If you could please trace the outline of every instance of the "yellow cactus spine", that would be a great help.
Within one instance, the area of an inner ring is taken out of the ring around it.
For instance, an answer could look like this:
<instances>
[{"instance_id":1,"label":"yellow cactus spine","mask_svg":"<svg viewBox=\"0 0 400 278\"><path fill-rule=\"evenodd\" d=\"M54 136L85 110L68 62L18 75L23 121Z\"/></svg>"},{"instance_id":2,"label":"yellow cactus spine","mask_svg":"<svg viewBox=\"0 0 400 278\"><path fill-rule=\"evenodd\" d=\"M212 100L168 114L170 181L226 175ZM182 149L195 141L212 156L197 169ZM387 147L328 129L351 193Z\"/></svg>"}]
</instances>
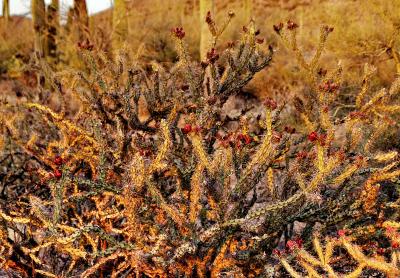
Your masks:
<instances>
[{"instance_id":1,"label":"yellow cactus spine","mask_svg":"<svg viewBox=\"0 0 400 278\"><path fill-rule=\"evenodd\" d=\"M126 0L115 0L114 2L113 17L113 32L112 37L113 49L116 50L120 48L126 39L128 35L128 19L127 10L128 12Z\"/></svg>"},{"instance_id":2,"label":"yellow cactus spine","mask_svg":"<svg viewBox=\"0 0 400 278\"><path fill-rule=\"evenodd\" d=\"M45 31L46 27L45 14L46 16L45 5L44 0L32 0L31 7L32 16L35 34L35 50L38 56L40 57L44 57L45 53Z\"/></svg>"}]
</instances>

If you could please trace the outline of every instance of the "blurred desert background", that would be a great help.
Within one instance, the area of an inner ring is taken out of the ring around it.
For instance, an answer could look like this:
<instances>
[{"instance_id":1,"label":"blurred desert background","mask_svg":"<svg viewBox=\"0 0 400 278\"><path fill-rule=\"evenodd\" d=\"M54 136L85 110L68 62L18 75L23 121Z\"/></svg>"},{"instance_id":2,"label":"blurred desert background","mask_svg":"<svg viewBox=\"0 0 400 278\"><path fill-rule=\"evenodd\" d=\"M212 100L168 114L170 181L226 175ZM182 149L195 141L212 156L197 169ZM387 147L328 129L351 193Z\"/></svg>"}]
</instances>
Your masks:
<instances>
[{"instance_id":1,"label":"blurred desert background","mask_svg":"<svg viewBox=\"0 0 400 278\"><path fill-rule=\"evenodd\" d=\"M351 86L358 82L365 63L371 64L379 68L374 82L385 85L392 80L395 73L396 59L392 50L398 48L398 30L400 7L399 1L383 0L352 1L348 0L282 0L278 1L262 0L247 1L243 0L217 0L215 4L216 21L222 23L229 11L235 12L235 16L220 41L234 41L240 34L239 30L253 18L267 44L272 45L277 53L274 58L273 69L267 73L259 74L247 89L257 95L286 95L303 89L299 81L302 77L291 59L285 55L287 50L278 43L278 39L272 28L274 24L292 19L302 27L298 30L300 48L311 57L319 38L320 25L326 24L335 27L326 48L325 64L333 68L339 63L344 67L346 85ZM181 0L135 0L127 2L127 8L124 14L119 14L127 23L127 32L124 36L123 47L136 57L144 61L154 61L166 64L175 61L177 56L170 33L171 29L177 26L183 26L186 32L186 42L191 55L200 59L200 26L199 1ZM34 27L30 14L26 16L10 16L7 20L7 24L2 23L0 33L0 70L2 81L21 78L21 68L34 51ZM85 36L95 48L110 53L112 48L113 33L118 32L111 23L113 12L112 8L89 15ZM76 60L71 56L80 39L70 30L73 23L69 6L61 5L56 38L58 66L76 64ZM39 14L38 18L45 18L46 14ZM95 1L89 0L90 5L95 6ZM29 8L30 2L26 1L25 5ZM221 50L226 46L220 45Z\"/></svg>"}]
</instances>

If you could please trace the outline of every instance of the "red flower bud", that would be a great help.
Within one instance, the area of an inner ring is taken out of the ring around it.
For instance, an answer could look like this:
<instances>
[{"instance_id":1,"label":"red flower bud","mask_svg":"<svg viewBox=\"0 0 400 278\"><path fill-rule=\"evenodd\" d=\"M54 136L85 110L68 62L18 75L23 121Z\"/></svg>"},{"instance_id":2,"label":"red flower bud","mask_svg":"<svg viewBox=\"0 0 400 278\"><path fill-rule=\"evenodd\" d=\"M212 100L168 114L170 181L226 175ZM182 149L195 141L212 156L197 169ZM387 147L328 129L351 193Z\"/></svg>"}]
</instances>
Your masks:
<instances>
[{"instance_id":1,"label":"red flower bud","mask_svg":"<svg viewBox=\"0 0 400 278\"><path fill-rule=\"evenodd\" d=\"M58 169L54 170L54 174L53 172L55 178L60 179L62 176L62 172L59 170Z\"/></svg>"},{"instance_id":2,"label":"red flower bud","mask_svg":"<svg viewBox=\"0 0 400 278\"><path fill-rule=\"evenodd\" d=\"M278 249L274 249L272 253L277 256L280 257L282 256L283 252L282 251Z\"/></svg>"},{"instance_id":3,"label":"red flower bud","mask_svg":"<svg viewBox=\"0 0 400 278\"><path fill-rule=\"evenodd\" d=\"M192 130L192 126L189 124L185 124L185 126L181 129L184 134L187 134L191 132Z\"/></svg>"},{"instance_id":4,"label":"red flower bud","mask_svg":"<svg viewBox=\"0 0 400 278\"><path fill-rule=\"evenodd\" d=\"M274 31L279 34L280 34L280 33L284 26L284 25L281 21L281 23L274 25L273 26Z\"/></svg>"},{"instance_id":5,"label":"red flower bud","mask_svg":"<svg viewBox=\"0 0 400 278\"><path fill-rule=\"evenodd\" d=\"M257 38L256 41L256 43L261 44L263 44L264 43L264 39L262 38Z\"/></svg>"},{"instance_id":6,"label":"red flower bud","mask_svg":"<svg viewBox=\"0 0 400 278\"><path fill-rule=\"evenodd\" d=\"M151 150L149 149L141 149L140 148L139 153L142 157L149 157L151 154Z\"/></svg>"},{"instance_id":7,"label":"red flower bud","mask_svg":"<svg viewBox=\"0 0 400 278\"><path fill-rule=\"evenodd\" d=\"M235 42L233 41L229 41L227 44L227 48L231 48L230 49L234 48L235 44Z\"/></svg>"},{"instance_id":8,"label":"red flower bud","mask_svg":"<svg viewBox=\"0 0 400 278\"><path fill-rule=\"evenodd\" d=\"M219 134L218 133L219 144L225 148L228 148L233 142L232 143L232 138L230 134L223 135L223 136Z\"/></svg>"},{"instance_id":9,"label":"red flower bud","mask_svg":"<svg viewBox=\"0 0 400 278\"><path fill-rule=\"evenodd\" d=\"M77 43L78 48L85 50L92 51L94 47L94 46L87 38L86 41L81 41Z\"/></svg>"},{"instance_id":10,"label":"red flower bud","mask_svg":"<svg viewBox=\"0 0 400 278\"><path fill-rule=\"evenodd\" d=\"M339 237L344 237L346 234L346 230L340 229L342 230L340 230L337 232Z\"/></svg>"},{"instance_id":11,"label":"red flower bud","mask_svg":"<svg viewBox=\"0 0 400 278\"><path fill-rule=\"evenodd\" d=\"M287 23L287 27L289 30L293 30L299 27L299 25L291 20L290 19Z\"/></svg>"},{"instance_id":12,"label":"red flower bud","mask_svg":"<svg viewBox=\"0 0 400 278\"><path fill-rule=\"evenodd\" d=\"M63 160L60 156L56 156L54 159L54 163L59 166L63 164Z\"/></svg>"},{"instance_id":13,"label":"red flower bud","mask_svg":"<svg viewBox=\"0 0 400 278\"><path fill-rule=\"evenodd\" d=\"M268 98L265 99L264 104L265 106L271 110L275 110L277 107L277 102L273 100L274 99L268 97Z\"/></svg>"},{"instance_id":14,"label":"red flower bud","mask_svg":"<svg viewBox=\"0 0 400 278\"><path fill-rule=\"evenodd\" d=\"M238 142L242 142L246 144L247 145L251 143L252 143L253 139L252 137L247 134L239 134L237 137Z\"/></svg>"},{"instance_id":15,"label":"red flower bud","mask_svg":"<svg viewBox=\"0 0 400 278\"><path fill-rule=\"evenodd\" d=\"M208 11L206 17L205 22L210 25L213 24L213 20L212 18L211 11Z\"/></svg>"},{"instance_id":16,"label":"red flower bud","mask_svg":"<svg viewBox=\"0 0 400 278\"><path fill-rule=\"evenodd\" d=\"M236 141L236 145L235 143L237 149L240 150L242 147L241 141Z\"/></svg>"},{"instance_id":17,"label":"red flower bud","mask_svg":"<svg viewBox=\"0 0 400 278\"><path fill-rule=\"evenodd\" d=\"M319 142L321 146L325 146L326 142L326 138L327 138L326 134L321 134L318 139Z\"/></svg>"},{"instance_id":18,"label":"red flower bud","mask_svg":"<svg viewBox=\"0 0 400 278\"><path fill-rule=\"evenodd\" d=\"M245 136L244 140L246 145L250 144L253 140L253 138L248 135L245 135Z\"/></svg>"},{"instance_id":19,"label":"red flower bud","mask_svg":"<svg viewBox=\"0 0 400 278\"><path fill-rule=\"evenodd\" d=\"M303 244L303 240L300 238L296 238L295 240L298 247L298 248L302 248Z\"/></svg>"},{"instance_id":20,"label":"red flower bud","mask_svg":"<svg viewBox=\"0 0 400 278\"><path fill-rule=\"evenodd\" d=\"M320 84L319 89L324 92L328 93L332 93L339 89L339 85L338 84L333 82L332 80L328 80L322 84Z\"/></svg>"},{"instance_id":21,"label":"red flower bud","mask_svg":"<svg viewBox=\"0 0 400 278\"><path fill-rule=\"evenodd\" d=\"M318 133L315 131L311 132L308 136L308 140L312 142L315 142L318 138Z\"/></svg>"},{"instance_id":22,"label":"red flower bud","mask_svg":"<svg viewBox=\"0 0 400 278\"><path fill-rule=\"evenodd\" d=\"M301 160L307 158L308 154L308 153L304 151L299 151L301 152L298 152L296 156L297 158L297 159Z\"/></svg>"},{"instance_id":23,"label":"red flower bud","mask_svg":"<svg viewBox=\"0 0 400 278\"><path fill-rule=\"evenodd\" d=\"M207 51L206 57L207 55L207 59L209 63L213 64L219 59L219 55L216 50L217 49L213 48L208 52Z\"/></svg>"},{"instance_id":24,"label":"red flower bud","mask_svg":"<svg viewBox=\"0 0 400 278\"><path fill-rule=\"evenodd\" d=\"M286 245L286 246L289 251L290 252L291 252L299 248L298 244L297 243L295 240L289 240Z\"/></svg>"},{"instance_id":25,"label":"red flower bud","mask_svg":"<svg viewBox=\"0 0 400 278\"><path fill-rule=\"evenodd\" d=\"M325 76L327 72L327 70L322 68L319 68L318 73L317 71L318 75L323 76Z\"/></svg>"},{"instance_id":26,"label":"red flower bud","mask_svg":"<svg viewBox=\"0 0 400 278\"><path fill-rule=\"evenodd\" d=\"M185 37L185 33L182 27L177 27L171 30L171 31L175 37L181 40L182 39Z\"/></svg>"},{"instance_id":27,"label":"red flower bud","mask_svg":"<svg viewBox=\"0 0 400 278\"><path fill-rule=\"evenodd\" d=\"M334 28L332 27L330 27L326 25L322 27L325 29L323 30L327 33L329 33L333 32Z\"/></svg>"},{"instance_id":28,"label":"red flower bud","mask_svg":"<svg viewBox=\"0 0 400 278\"><path fill-rule=\"evenodd\" d=\"M377 250L377 254L382 255L387 251L383 248L378 248Z\"/></svg>"}]
</instances>

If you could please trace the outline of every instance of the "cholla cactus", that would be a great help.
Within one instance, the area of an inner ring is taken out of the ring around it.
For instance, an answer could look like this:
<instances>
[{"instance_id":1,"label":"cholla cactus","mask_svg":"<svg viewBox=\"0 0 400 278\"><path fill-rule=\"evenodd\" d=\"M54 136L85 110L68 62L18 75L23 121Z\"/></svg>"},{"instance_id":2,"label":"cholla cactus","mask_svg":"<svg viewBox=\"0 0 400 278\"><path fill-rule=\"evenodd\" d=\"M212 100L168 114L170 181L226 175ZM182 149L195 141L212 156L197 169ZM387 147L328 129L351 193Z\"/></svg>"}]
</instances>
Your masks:
<instances>
[{"instance_id":1,"label":"cholla cactus","mask_svg":"<svg viewBox=\"0 0 400 278\"><path fill-rule=\"evenodd\" d=\"M386 275L386 277L393 278L400 276L400 254L397 250L391 251L391 262L386 262L381 251L376 248L374 257L365 255L362 249L357 245L351 242L351 238L345 235L345 231L341 230L339 238L327 238L326 240L325 249L322 245L320 241L317 237L313 239L313 244L317 257L315 257L300 246L294 241L289 241L288 244L291 255L297 255L296 263L302 266L309 276L318 278L321 277L325 277L320 270L321 269L331 277L340 277L353 278L361 276L365 269L371 269L376 270ZM350 257L358 264L353 271L345 274L337 272L335 269L334 262L337 264L340 258L334 258L335 250L340 248L340 247L346 250ZM286 258L281 256L280 260L285 268L292 277L297 278L304 277L304 274L296 271L289 263ZM370 254L372 250L367 250Z\"/></svg>"},{"instance_id":2,"label":"cholla cactus","mask_svg":"<svg viewBox=\"0 0 400 278\"><path fill-rule=\"evenodd\" d=\"M119 277L129 272L150 277L216 277L225 275L235 277L268 277L270 268L264 267L274 261L273 250L284 244L293 249L310 239L313 231L329 233L346 224L361 232L374 218L377 227L387 217L397 224L399 215L390 208L398 207L399 196L381 193L386 183L400 177L398 153L394 150L382 153L374 143L383 128L399 128L394 118L400 109L397 100L400 89L400 81L396 80L390 88L371 94L370 84L373 68L366 66L364 80L351 108L347 110L336 101L341 91L341 68L326 73L319 69L320 58L332 28L323 25L316 55L308 62L297 46L295 21L276 25L275 29L294 53L300 65L307 73L311 92L295 99L295 114L301 121L297 130L286 123L282 116L285 106L272 98L263 99L262 113L243 115L237 122L223 115L223 108L229 98L234 97L259 72L271 63L273 49L265 44L252 22L243 28L241 40L222 48L217 40L225 26L218 28L210 13L206 21L215 39L202 62L193 62L185 45L185 31L182 27L173 28L172 33L180 60L168 69L157 63L142 66L122 53L112 58L87 46L80 49L87 71L53 73L45 64L41 65L62 105L58 112L42 103L28 102L1 106L0 121L4 133L20 152L26 153L39 169L42 192L27 186L23 190L32 190L18 205L9 204L0 210L0 219L5 228L0 230L0 240L4 240L6 230L26 230L28 240L21 241L15 255L6 244L1 250L0 264L21 255L36 272L51 277L59 275L104 276ZM386 273L398 274L398 266L381 261L379 266L350 242L343 239L342 244L363 268L375 268ZM317 247L318 259L302 252L301 265L315 277L314 267L332 273L329 267L332 248L327 243L326 254ZM80 104L78 112L72 116L67 113L64 88L68 88ZM67 255L65 270L53 269L44 255L51 252L56 256ZM301 240L291 242L295 222L303 222L306 226L299 236ZM280 260L290 273L292 263L287 257ZM388 230L390 240L397 242L397 230ZM371 236L381 234L366 228ZM144 107L143 102L148 115L139 113Z\"/></svg>"}]
</instances>

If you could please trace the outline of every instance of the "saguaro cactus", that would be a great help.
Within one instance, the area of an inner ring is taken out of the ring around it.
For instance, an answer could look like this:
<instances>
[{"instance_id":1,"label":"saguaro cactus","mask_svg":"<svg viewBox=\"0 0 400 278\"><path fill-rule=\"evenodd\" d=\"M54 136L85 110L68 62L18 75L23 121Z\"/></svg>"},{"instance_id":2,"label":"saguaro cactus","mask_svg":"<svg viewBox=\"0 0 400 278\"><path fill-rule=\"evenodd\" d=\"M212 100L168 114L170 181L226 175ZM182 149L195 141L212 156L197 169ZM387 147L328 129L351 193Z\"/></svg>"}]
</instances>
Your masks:
<instances>
[{"instance_id":1,"label":"saguaro cactus","mask_svg":"<svg viewBox=\"0 0 400 278\"><path fill-rule=\"evenodd\" d=\"M122 44L126 39L128 34L128 22L127 5L126 0L114 0L113 17L113 32L112 37L113 49L116 50L120 48Z\"/></svg>"},{"instance_id":2,"label":"saguaro cactus","mask_svg":"<svg viewBox=\"0 0 400 278\"><path fill-rule=\"evenodd\" d=\"M52 0L51 4L47 6L47 19L48 27L46 49L46 55L47 55L54 58L56 57L57 47L56 41L57 35L59 28L59 0Z\"/></svg>"},{"instance_id":3,"label":"saguaro cactus","mask_svg":"<svg viewBox=\"0 0 400 278\"><path fill-rule=\"evenodd\" d=\"M210 13L214 15L215 9L215 5L214 0L200 0L200 59L204 59L204 57L205 57L211 42L212 38L212 36L209 30L208 25L205 20L206 20L206 16L208 12L212 12Z\"/></svg>"},{"instance_id":4,"label":"saguaro cactus","mask_svg":"<svg viewBox=\"0 0 400 278\"><path fill-rule=\"evenodd\" d=\"M73 23L75 15L73 14L75 14L74 9L75 8L71 7L68 9L67 16L67 20L65 26L67 32L70 33L72 31L73 27Z\"/></svg>"},{"instance_id":5,"label":"saguaro cactus","mask_svg":"<svg viewBox=\"0 0 400 278\"><path fill-rule=\"evenodd\" d=\"M85 0L74 0L74 15L75 23L77 27L77 33L79 42L80 41L82 41L88 38L89 30L89 19L87 7L86 2Z\"/></svg>"},{"instance_id":6,"label":"saguaro cactus","mask_svg":"<svg viewBox=\"0 0 400 278\"><path fill-rule=\"evenodd\" d=\"M31 10L35 35L35 50L39 56L40 57L44 57L45 53L45 43L46 23L46 19L45 21L46 16L45 5L44 0L32 0L31 5Z\"/></svg>"},{"instance_id":7,"label":"saguaro cactus","mask_svg":"<svg viewBox=\"0 0 400 278\"><path fill-rule=\"evenodd\" d=\"M5 22L7 23L9 20L10 13L9 0L3 0L2 14Z\"/></svg>"}]
</instances>

